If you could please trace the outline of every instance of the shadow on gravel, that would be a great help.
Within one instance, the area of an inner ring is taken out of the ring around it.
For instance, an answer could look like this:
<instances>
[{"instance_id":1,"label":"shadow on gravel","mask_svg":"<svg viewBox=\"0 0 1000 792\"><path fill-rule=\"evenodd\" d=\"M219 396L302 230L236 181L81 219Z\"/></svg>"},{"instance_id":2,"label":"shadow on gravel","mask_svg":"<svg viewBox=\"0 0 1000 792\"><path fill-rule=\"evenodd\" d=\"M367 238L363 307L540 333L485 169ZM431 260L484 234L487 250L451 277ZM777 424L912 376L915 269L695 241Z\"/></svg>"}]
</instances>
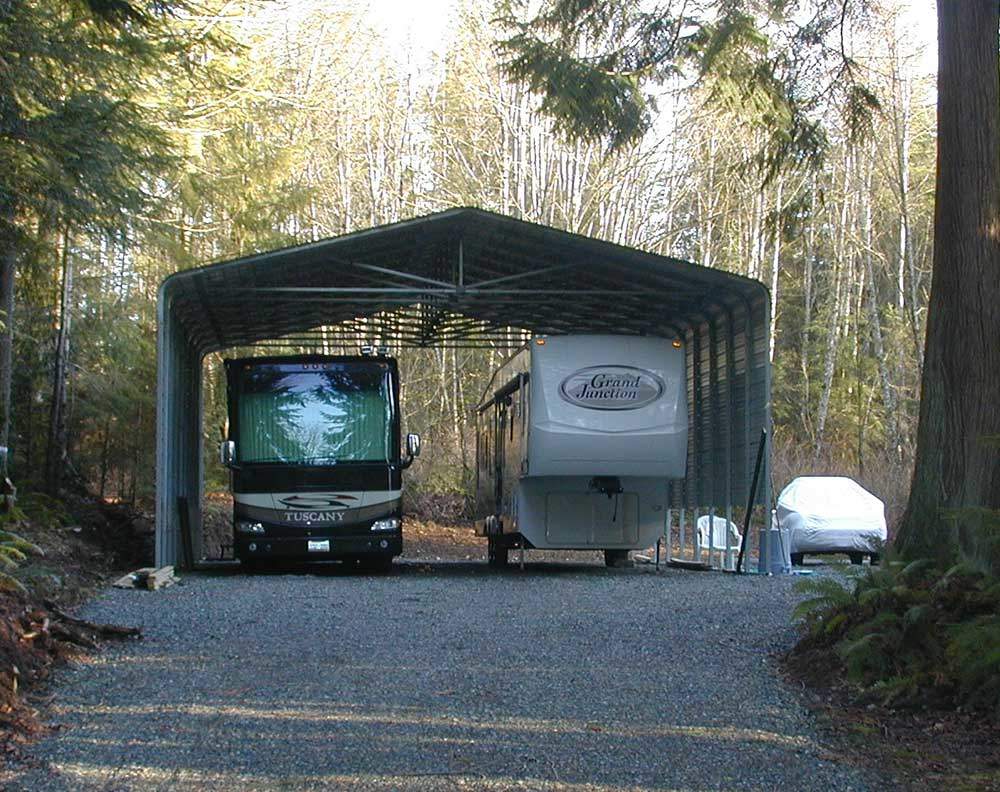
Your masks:
<instances>
[{"instance_id":1,"label":"shadow on gravel","mask_svg":"<svg viewBox=\"0 0 1000 792\"><path fill-rule=\"evenodd\" d=\"M610 576L646 575L656 572L655 567L646 564L623 568L609 568L600 564L551 561L526 561L523 570L516 562L503 569L494 569L482 561L452 561L407 559L395 562L389 571L376 571L337 562L309 563L281 563L250 569L243 568L237 563L220 564L199 568L195 574L213 577L270 577L286 575L313 576L331 578L383 578L421 576L501 578L505 577L579 575Z\"/></svg>"},{"instance_id":2,"label":"shadow on gravel","mask_svg":"<svg viewBox=\"0 0 1000 792\"><path fill-rule=\"evenodd\" d=\"M612 570L597 564L540 561L497 571L481 563L402 560L386 575L333 564L287 566L251 575L234 567L190 575L161 592L111 591L88 607L87 618L143 624L146 638L74 669L57 688L51 716L62 728L33 748L35 762L5 787L18 792L144 790L244 792L248 790L508 790L513 788L605 792L628 789L817 789L844 792L887 788L829 753L817 737L811 716L768 659L794 639L788 616L797 599L788 580L638 568Z\"/></svg>"}]
</instances>

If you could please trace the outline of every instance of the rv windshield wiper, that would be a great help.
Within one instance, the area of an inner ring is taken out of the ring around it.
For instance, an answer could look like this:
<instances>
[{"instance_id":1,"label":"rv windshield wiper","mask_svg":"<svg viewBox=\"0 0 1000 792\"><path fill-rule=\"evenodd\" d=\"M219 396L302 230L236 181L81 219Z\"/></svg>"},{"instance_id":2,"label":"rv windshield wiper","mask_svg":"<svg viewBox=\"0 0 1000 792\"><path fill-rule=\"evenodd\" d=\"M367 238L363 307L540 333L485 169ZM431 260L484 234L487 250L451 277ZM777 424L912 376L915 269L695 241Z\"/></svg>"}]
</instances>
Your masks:
<instances>
[{"instance_id":1,"label":"rv windshield wiper","mask_svg":"<svg viewBox=\"0 0 1000 792\"><path fill-rule=\"evenodd\" d=\"M247 460L251 464L289 464L296 465L314 464L321 462L332 464L336 464L339 460L334 457L319 456L315 457L308 457L297 459L276 457Z\"/></svg>"}]
</instances>

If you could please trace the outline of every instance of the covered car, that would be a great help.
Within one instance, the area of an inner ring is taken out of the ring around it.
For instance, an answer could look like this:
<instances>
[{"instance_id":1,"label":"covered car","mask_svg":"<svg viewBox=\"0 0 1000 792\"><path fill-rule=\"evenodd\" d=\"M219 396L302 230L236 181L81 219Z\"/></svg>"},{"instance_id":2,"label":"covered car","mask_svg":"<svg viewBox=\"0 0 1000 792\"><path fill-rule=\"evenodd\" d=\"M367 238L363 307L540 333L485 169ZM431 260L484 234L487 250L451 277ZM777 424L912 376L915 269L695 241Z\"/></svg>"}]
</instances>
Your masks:
<instances>
[{"instance_id":1,"label":"covered car","mask_svg":"<svg viewBox=\"0 0 1000 792\"><path fill-rule=\"evenodd\" d=\"M796 477L778 496L776 515L780 527L789 534L791 562L800 565L804 554L846 553L853 563L861 563L866 554L876 561L887 536L884 502L849 477L813 476Z\"/></svg>"}]
</instances>

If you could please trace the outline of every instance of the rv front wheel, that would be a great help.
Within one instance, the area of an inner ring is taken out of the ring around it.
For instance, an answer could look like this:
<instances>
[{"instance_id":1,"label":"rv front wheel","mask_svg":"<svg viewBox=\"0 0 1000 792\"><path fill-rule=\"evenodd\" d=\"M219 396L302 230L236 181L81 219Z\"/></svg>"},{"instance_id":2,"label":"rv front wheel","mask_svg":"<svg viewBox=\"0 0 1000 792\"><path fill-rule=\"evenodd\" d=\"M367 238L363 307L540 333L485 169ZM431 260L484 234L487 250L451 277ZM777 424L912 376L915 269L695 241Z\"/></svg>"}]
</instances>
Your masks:
<instances>
[{"instance_id":1,"label":"rv front wheel","mask_svg":"<svg viewBox=\"0 0 1000 792\"><path fill-rule=\"evenodd\" d=\"M492 567L502 568L508 564L509 550L507 546L501 544L501 538L491 534L488 538L488 564Z\"/></svg>"},{"instance_id":2,"label":"rv front wheel","mask_svg":"<svg viewBox=\"0 0 1000 792\"><path fill-rule=\"evenodd\" d=\"M382 573L387 573L392 571L393 565L393 558L390 556L374 556L361 559L360 564L363 570L371 572Z\"/></svg>"},{"instance_id":3,"label":"rv front wheel","mask_svg":"<svg viewBox=\"0 0 1000 792\"><path fill-rule=\"evenodd\" d=\"M629 551L625 550L611 549L604 549L605 564L607 567L622 568L630 566Z\"/></svg>"}]
</instances>

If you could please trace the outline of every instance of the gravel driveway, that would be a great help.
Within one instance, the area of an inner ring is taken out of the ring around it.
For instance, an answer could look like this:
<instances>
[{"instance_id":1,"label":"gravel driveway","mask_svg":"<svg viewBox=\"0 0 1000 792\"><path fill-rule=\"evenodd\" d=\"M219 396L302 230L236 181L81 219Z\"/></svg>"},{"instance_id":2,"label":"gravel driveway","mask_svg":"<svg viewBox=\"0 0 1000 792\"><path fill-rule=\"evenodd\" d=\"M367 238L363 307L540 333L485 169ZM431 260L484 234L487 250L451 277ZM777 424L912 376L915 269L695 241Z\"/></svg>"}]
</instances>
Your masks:
<instances>
[{"instance_id":1,"label":"gravel driveway","mask_svg":"<svg viewBox=\"0 0 1000 792\"><path fill-rule=\"evenodd\" d=\"M143 625L147 637L59 671L50 719L63 727L29 749L38 761L7 784L13 790L456 789L878 789L882 784L826 753L797 694L780 680L771 654L790 645L789 613L795 600L791 580L678 571L608 570L594 566L537 564L498 575L481 564L405 565L388 576L348 575L337 571L268 575L200 574L158 593L111 590L82 612L89 619Z\"/></svg>"}]
</instances>

